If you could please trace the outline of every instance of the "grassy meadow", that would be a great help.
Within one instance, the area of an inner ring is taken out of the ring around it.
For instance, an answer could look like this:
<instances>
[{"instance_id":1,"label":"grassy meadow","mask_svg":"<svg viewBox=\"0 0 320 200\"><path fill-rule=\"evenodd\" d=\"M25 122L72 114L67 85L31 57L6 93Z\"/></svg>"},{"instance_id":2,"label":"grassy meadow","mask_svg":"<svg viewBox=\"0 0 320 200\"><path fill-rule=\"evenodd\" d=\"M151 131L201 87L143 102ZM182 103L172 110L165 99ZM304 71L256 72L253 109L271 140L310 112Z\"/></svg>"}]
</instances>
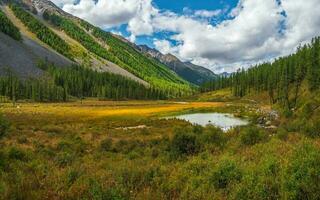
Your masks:
<instances>
[{"instance_id":1,"label":"grassy meadow","mask_svg":"<svg viewBox=\"0 0 320 200\"><path fill-rule=\"evenodd\" d=\"M302 134L282 132L278 129L269 130L250 125L233 129L225 133L212 126L205 127L195 126L181 120L163 118L173 114L189 112L206 112L210 111L225 112L232 112L241 117L248 116L252 124L270 108L247 102L180 102L158 101L121 101L123 102L87 100L82 102L58 103L19 103L14 107L10 104L2 104L1 108L6 122L2 126L3 133L0 140L0 199L148 199L306 199L318 199L320 152L319 148L320 140L307 137ZM282 124L281 118L271 122L275 124Z\"/></svg>"}]
</instances>

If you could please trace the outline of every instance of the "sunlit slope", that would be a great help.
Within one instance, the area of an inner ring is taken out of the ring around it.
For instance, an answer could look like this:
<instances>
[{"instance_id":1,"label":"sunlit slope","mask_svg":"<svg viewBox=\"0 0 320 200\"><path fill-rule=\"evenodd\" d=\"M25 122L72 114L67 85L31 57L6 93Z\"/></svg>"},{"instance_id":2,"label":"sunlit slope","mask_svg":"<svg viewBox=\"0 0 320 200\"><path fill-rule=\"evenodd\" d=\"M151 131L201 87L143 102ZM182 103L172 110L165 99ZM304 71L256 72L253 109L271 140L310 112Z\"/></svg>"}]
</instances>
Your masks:
<instances>
[{"instance_id":1,"label":"sunlit slope","mask_svg":"<svg viewBox=\"0 0 320 200\"><path fill-rule=\"evenodd\" d=\"M151 58L149 58L136 50L131 43L127 42L116 37L110 33L104 31L80 19L67 17L56 13L52 11L46 11L43 15L44 19L57 28L65 33L70 37L77 41L90 52L101 58L105 59L114 63L149 83L153 86L167 91L172 94L179 93L188 93L190 90L190 84L181 78L175 73L159 62Z\"/></svg>"}]
</instances>

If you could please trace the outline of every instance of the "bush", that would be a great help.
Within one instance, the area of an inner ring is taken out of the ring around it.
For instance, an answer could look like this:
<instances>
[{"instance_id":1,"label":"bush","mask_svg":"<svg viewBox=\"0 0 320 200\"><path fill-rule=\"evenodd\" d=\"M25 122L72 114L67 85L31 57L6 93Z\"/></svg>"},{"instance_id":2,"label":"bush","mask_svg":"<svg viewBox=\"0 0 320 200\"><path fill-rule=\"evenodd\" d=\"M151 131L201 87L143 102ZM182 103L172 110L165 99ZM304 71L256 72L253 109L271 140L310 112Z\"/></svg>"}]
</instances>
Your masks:
<instances>
[{"instance_id":1,"label":"bush","mask_svg":"<svg viewBox=\"0 0 320 200\"><path fill-rule=\"evenodd\" d=\"M217 167L213 172L210 177L210 183L212 183L216 188L221 189L228 187L229 184L235 183L240 181L242 177L242 171L238 168L236 163L234 161L228 160L224 160L220 162Z\"/></svg>"},{"instance_id":2,"label":"bush","mask_svg":"<svg viewBox=\"0 0 320 200\"><path fill-rule=\"evenodd\" d=\"M86 151L87 147L87 145L79 136L75 137L71 136L70 138L66 139L65 139L61 141L57 144L57 150L64 152L66 152L74 154L82 154Z\"/></svg>"},{"instance_id":3,"label":"bush","mask_svg":"<svg viewBox=\"0 0 320 200\"><path fill-rule=\"evenodd\" d=\"M277 131L277 137L281 140L287 140L289 134L288 131L282 128L279 128Z\"/></svg>"},{"instance_id":4,"label":"bush","mask_svg":"<svg viewBox=\"0 0 320 200\"><path fill-rule=\"evenodd\" d=\"M90 179L89 184L89 198L87 199L100 200L100 199L107 200L124 200L126 199L120 190L116 188L112 187L105 189L104 189L100 183L93 179Z\"/></svg>"},{"instance_id":5,"label":"bush","mask_svg":"<svg viewBox=\"0 0 320 200\"><path fill-rule=\"evenodd\" d=\"M306 118L310 118L312 115L316 107L317 108L319 104L319 103L314 100L310 100L308 101L302 106L301 111L301 115Z\"/></svg>"},{"instance_id":6,"label":"bush","mask_svg":"<svg viewBox=\"0 0 320 200\"><path fill-rule=\"evenodd\" d=\"M76 180L80 177L80 173L76 170L72 169L73 170L68 171L67 176L67 180L68 186L71 186L75 181L76 183Z\"/></svg>"},{"instance_id":7,"label":"bush","mask_svg":"<svg viewBox=\"0 0 320 200\"><path fill-rule=\"evenodd\" d=\"M61 167L64 167L69 165L74 161L75 155L73 154L67 153L69 152L62 152L58 154L55 159L56 163Z\"/></svg>"},{"instance_id":8,"label":"bush","mask_svg":"<svg viewBox=\"0 0 320 200\"><path fill-rule=\"evenodd\" d=\"M219 147L220 148L224 147L227 141L227 139L224 132L220 129L214 126L210 125L208 126L207 126L202 137L200 138L202 139L204 143L211 144L213 144Z\"/></svg>"},{"instance_id":9,"label":"bush","mask_svg":"<svg viewBox=\"0 0 320 200\"><path fill-rule=\"evenodd\" d=\"M112 144L113 142L111 138L107 138L103 140L102 140L100 144L100 149L103 151L111 151L112 149Z\"/></svg>"},{"instance_id":10,"label":"bush","mask_svg":"<svg viewBox=\"0 0 320 200\"><path fill-rule=\"evenodd\" d=\"M198 134L202 134L204 130L203 126L199 125L194 125L193 128L193 133Z\"/></svg>"},{"instance_id":11,"label":"bush","mask_svg":"<svg viewBox=\"0 0 320 200\"><path fill-rule=\"evenodd\" d=\"M0 169L5 167L6 163L7 163L6 158L6 154L5 156L4 152L0 151Z\"/></svg>"},{"instance_id":12,"label":"bush","mask_svg":"<svg viewBox=\"0 0 320 200\"><path fill-rule=\"evenodd\" d=\"M307 136L313 138L319 137L320 135L320 120L315 120L317 121L312 120L308 122L307 123L304 128L303 133Z\"/></svg>"},{"instance_id":13,"label":"bush","mask_svg":"<svg viewBox=\"0 0 320 200\"><path fill-rule=\"evenodd\" d=\"M200 146L197 139L196 135L192 133L183 133L177 132L174 136L170 143L170 151L172 155L172 156L176 157L192 155L196 154L200 149Z\"/></svg>"},{"instance_id":14,"label":"bush","mask_svg":"<svg viewBox=\"0 0 320 200\"><path fill-rule=\"evenodd\" d=\"M308 144L304 144L304 145L297 149L294 154L290 160L286 173L285 184L289 199L320 199L320 167L319 169L320 163L320 150L316 147L312 145Z\"/></svg>"},{"instance_id":15,"label":"bush","mask_svg":"<svg viewBox=\"0 0 320 200\"><path fill-rule=\"evenodd\" d=\"M280 166L278 161L272 157L268 157L265 161L256 168L249 172L244 175L242 179L240 184L238 184L234 191L233 198L238 200L257 199L281 199L281 185Z\"/></svg>"},{"instance_id":16,"label":"bush","mask_svg":"<svg viewBox=\"0 0 320 200\"><path fill-rule=\"evenodd\" d=\"M27 159L27 154L21 149L15 148L17 147L13 147L9 149L8 155L9 159L15 160L26 161Z\"/></svg>"},{"instance_id":17,"label":"bush","mask_svg":"<svg viewBox=\"0 0 320 200\"><path fill-rule=\"evenodd\" d=\"M241 131L240 136L241 143L244 145L253 145L258 143L262 141L266 138L266 136L265 132L261 129L254 126L253 126L245 128Z\"/></svg>"},{"instance_id":18,"label":"bush","mask_svg":"<svg viewBox=\"0 0 320 200\"><path fill-rule=\"evenodd\" d=\"M24 144L28 143L28 140L26 136L24 135L20 136L19 136L17 140L18 143L20 144Z\"/></svg>"},{"instance_id":19,"label":"bush","mask_svg":"<svg viewBox=\"0 0 320 200\"><path fill-rule=\"evenodd\" d=\"M0 139L5 136L5 135L7 132L9 128L9 124L8 122L0 112Z\"/></svg>"},{"instance_id":20,"label":"bush","mask_svg":"<svg viewBox=\"0 0 320 200\"><path fill-rule=\"evenodd\" d=\"M115 144L112 150L114 150L112 151L118 153L126 150L128 145L129 145L128 141L126 140L120 139L122 140L120 140L117 142Z\"/></svg>"}]
</instances>

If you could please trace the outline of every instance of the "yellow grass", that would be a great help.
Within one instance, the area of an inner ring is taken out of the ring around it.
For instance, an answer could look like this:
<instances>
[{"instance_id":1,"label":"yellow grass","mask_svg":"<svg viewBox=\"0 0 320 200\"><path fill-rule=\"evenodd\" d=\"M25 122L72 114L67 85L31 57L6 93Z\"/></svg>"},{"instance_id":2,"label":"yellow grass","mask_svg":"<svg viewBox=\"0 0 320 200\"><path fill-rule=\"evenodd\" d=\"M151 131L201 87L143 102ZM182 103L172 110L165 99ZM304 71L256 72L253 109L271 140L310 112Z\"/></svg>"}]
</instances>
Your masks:
<instances>
[{"instance_id":1,"label":"yellow grass","mask_svg":"<svg viewBox=\"0 0 320 200\"><path fill-rule=\"evenodd\" d=\"M152 101L126 101L122 102L106 101L99 101L89 100L82 103L78 102L45 104L46 103L26 103L18 104L15 108L10 104L5 104L3 107L3 112L8 113L16 114L25 113L37 115L50 114L68 117L68 116L73 117L98 118L108 116L152 116L163 113L181 111L186 109L209 108L223 106L225 103L211 102L174 102Z\"/></svg>"}]
</instances>

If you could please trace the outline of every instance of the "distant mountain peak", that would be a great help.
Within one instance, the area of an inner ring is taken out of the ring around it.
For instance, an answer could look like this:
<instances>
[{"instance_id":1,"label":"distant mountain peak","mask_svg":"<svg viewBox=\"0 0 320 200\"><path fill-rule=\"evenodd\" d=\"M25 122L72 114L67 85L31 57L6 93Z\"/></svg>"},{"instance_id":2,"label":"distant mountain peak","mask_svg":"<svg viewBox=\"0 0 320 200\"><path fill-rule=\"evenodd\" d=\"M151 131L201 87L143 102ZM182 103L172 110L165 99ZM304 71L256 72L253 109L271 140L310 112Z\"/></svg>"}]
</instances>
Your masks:
<instances>
[{"instance_id":1,"label":"distant mountain peak","mask_svg":"<svg viewBox=\"0 0 320 200\"><path fill-rule=\"evenodd\" d=\"M150 56L158 60L167 66L172 70L174 71L180 76L186 80L194 84L199 85L204 82L207 81L211 80L217 77L217 75L212 72L212 71L201 66L195 65L190 62L183 62L180 60L175 56L169 53L164 55L164 54L153 48L151 48L146 45L139 45L138 47L140 50L142 52L149 56Z\"/></svg>"},{"instance_id":2,"label":"distant mountain peak","mask_svg":"<svg viewBox=\"0 0 320 200\"><path fill-rule=\"evenodd\" d=\"M167 62L180 62L180 60L175 56L169 53L167 54L165 54L164 57L165 58Z\"/></svg>"}]
</instances>

